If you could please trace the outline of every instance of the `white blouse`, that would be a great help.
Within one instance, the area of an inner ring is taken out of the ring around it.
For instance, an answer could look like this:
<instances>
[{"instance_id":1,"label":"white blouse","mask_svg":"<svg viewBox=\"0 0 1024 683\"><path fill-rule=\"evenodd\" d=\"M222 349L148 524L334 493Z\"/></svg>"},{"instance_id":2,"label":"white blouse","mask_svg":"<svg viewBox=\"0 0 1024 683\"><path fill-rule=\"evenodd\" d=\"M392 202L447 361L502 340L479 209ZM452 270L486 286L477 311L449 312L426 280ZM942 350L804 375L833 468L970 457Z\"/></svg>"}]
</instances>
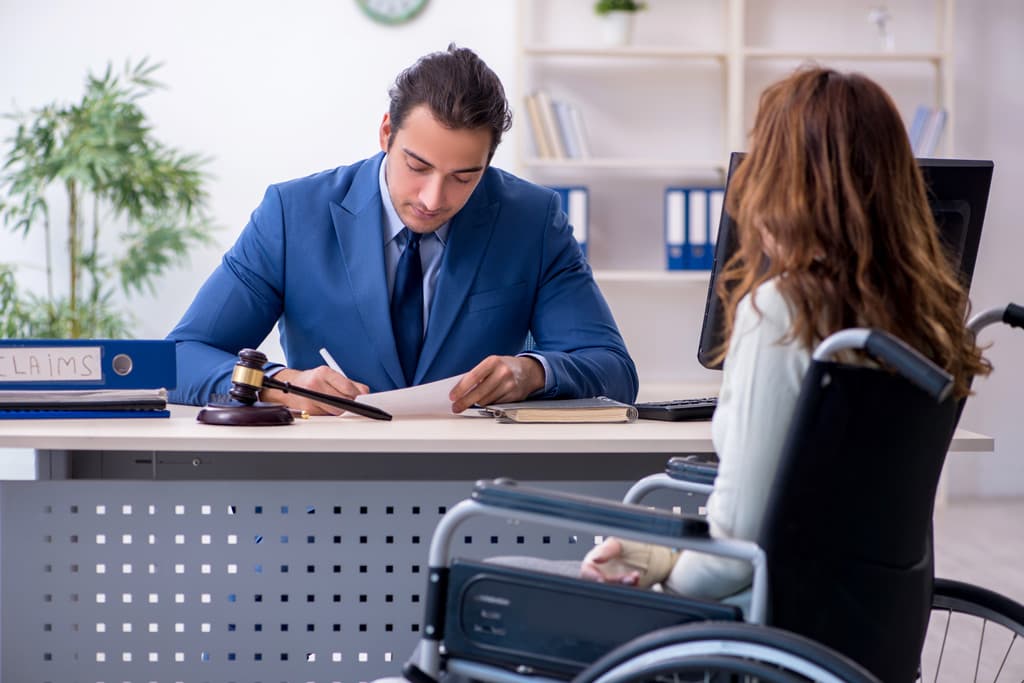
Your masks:
<instances>
[{"instance_id":1,"label":"white blouse","mask_svg":"<svg viewBox=\"0 0 1024 683\"><path fill-rule=\"evenodd\" d=\"M712 423L712 439L720 462L714 488L708 502L708 517L712 537L756 540L802 381L811 361L811 352L796 341L782 341L792 326L792 312L773 279L739 301L730 346L724 362L723 381ZM633 542L624 542L625 560L647 569L641 584L662 582L669 591L717 600L744 590L751 584L752 570L748 563L685 550L677 558L669 549Z\"/></svg>"}]
</instances>

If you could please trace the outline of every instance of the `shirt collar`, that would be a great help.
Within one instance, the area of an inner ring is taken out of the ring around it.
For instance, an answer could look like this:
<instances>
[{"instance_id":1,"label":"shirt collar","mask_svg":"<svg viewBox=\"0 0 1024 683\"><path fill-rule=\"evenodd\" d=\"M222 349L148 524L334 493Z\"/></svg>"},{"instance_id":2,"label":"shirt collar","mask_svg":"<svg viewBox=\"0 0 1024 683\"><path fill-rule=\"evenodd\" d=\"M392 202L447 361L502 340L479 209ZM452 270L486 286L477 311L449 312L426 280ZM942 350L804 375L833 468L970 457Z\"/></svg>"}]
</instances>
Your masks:
<instances>
[{"instance_id":1,"label":"shirt collar","mask_svg":"<svg viewBox=\"0 0 1024 683\"><path fill-rule=\"evenodd\" d=\"M385 155L381 162L379 172L379 185L383 209L383 238L385 246L396 238L405 227L398 214L393 204L387 184L385 171L388 155ZM450 221L442 225L434 234L443 247L446 246L448 233L450 229Z\"/></svg>"}]
</instances>

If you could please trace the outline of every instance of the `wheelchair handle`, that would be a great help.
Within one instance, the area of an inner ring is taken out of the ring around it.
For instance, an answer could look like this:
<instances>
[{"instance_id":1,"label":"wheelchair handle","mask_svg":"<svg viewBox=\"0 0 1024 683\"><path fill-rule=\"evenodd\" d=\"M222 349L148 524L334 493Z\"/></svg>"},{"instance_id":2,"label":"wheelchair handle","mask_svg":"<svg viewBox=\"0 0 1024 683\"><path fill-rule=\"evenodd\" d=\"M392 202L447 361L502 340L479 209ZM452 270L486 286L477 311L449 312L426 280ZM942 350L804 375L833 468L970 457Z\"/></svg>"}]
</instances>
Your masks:
<instances>
[{"instance_id":1,"label":"wheelchair handle","mask_svg":"<svg viewBox=\"0 0 1024 683\"><path fill-rule=\"evenodd\" d=\"M1011 302L1005 306L992 307L978 313L971 318L967 326L976 337L983 328L996 323L1004 323L1017 328L1024 328L1024 307Z\"/></svg>"},{"instance_id":2,"label":"wheelchair handle","mask_svg":"<svg viewBox=\"0 0 1024 683\"><path fill-rule=\"evenodd\" d=\"M1005 323L1017 328L1024 328L1024 306L1011 303L1007 305L1003 315L1002 321Z\"/></svg>"},{"instance_id":3,"label":"wheelchair handle","mask_svg":"<svg viewBox=\"0 0 1024 683\"><path fill-rule=\"evenodd\" d=\"M814 361L828 361L835 353L845 350L862 350L874 358L890 367L936 400L941 402L948 397L954 386L954 380L952 376L918 351L896 337L883 331L864 328L852 328L834 333L819 344L813 353Z\"/></svg>"}]
</instances>

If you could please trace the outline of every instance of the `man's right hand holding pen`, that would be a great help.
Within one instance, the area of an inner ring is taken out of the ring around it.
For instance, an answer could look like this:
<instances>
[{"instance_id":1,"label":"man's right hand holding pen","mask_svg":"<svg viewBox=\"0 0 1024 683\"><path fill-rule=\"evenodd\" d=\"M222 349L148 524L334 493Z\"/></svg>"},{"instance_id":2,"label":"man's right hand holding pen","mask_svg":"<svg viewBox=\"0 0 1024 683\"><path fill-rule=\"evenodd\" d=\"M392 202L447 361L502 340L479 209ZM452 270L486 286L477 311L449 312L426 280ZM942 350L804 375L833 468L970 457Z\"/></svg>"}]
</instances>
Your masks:
<instances>
[{"instance_id":1,"label":"man's right hand holding pen","mask_svg":"<svg viewBox=\"0 0 1024 683\"><path fill-rule=\"evenodd\" d=\"M321 353L327 363L334 367L322 366L303 371L287 368L278 371L273 377L277 380L322 393L335 395L350 399L354 399L358 395L369 393L369 386L350 380L340 369L324 348ZM274 389L265 388L260 391L261 400L283 404L289 407L306 411L311 415L338 415L344 413L344 409L324 404L308 398Z\"/></svg>"}]
</instances>

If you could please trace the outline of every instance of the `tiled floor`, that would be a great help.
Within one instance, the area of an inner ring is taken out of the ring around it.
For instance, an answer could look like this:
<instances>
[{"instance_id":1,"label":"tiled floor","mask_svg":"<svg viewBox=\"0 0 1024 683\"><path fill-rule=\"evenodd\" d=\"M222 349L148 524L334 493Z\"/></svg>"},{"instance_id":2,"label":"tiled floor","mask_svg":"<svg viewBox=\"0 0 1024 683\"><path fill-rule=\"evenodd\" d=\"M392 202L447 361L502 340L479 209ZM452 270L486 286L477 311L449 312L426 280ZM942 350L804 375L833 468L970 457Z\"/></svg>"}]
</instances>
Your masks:
<instances>
[{"instance_id":1,"label":"tiled floor","mask_svg":"<svg viewBox=\"0 0 1024 683\"><path fill-rule=\"evenodd\" d=\"M936 543L936 572L938 576L977 583L1024 603L1024 499L976 502L957 502L938 507L934 515Z\"/></svg>"},{"instance_id":2,"label":"tiled floor","mask_svg":"<svg viewBox=\"0 0 1024 683\"><path fill-rule=\"evenodd\" d=\"M1024 499L980 502L959 502L937 508L935 516L936 576L978 584L1024 604ZM987 626L982 655L979 662L977 645L982 634L979 620L955 617L949 627L939 681L1003 681L1018 683L1024 682L1024 639L1013 641L1009 633ZM946 618L934 614L923 661L924 681L932 681L935 674L938 647L946 630Z\"/></svg>"}]
</instances>

